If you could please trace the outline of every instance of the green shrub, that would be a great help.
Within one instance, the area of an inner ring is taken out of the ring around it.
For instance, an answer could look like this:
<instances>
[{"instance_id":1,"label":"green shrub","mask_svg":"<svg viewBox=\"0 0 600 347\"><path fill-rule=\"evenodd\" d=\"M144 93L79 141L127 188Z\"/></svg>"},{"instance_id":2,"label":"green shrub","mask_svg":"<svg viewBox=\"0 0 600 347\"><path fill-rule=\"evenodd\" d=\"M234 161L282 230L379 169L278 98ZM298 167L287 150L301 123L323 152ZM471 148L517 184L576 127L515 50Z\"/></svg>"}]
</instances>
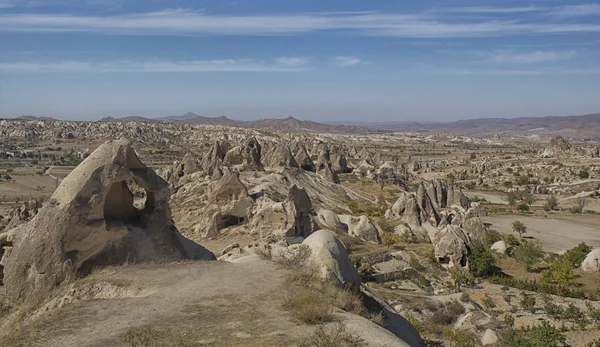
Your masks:
<instances>
[{"instance_id":1,"label":"green shrub","mask_svg":"<svg viewBox=\"0 0 600 347\"><path fill-rule=\"evenodd\" d=\"M486 293L482 301L482 304L485 309L489 311L497 306L494 300Z\"/></svg>"},{"instance_id":2,"label":"green shrub","mask_svg":"<svg viewBox=\"0 0 600 347\"><path fill-rule=\"evenodd\" d=\"M535 307L536 301L534 296L525 292L521 292L522 298L520 302L521 307L523 310L530 311L532 314L535 313Z\"/></svg>"},{"instance_id":3,"label":"green shrub","mask_svg":"<svg viewBox=\"0 0 600 347\"><path fill-rule=\"evenodd\" d=\"M577 325L583 329L587 326L588 322L587 318L584 312L577 306L573 303L570 303L564 311L564 318L565 318L572 322L573 326Z\"/></svg>"},{"instance_id":4,"label":"green shrub","mask_svg":"<svg viewBox=\"0 0 600 347\"><path fill-rule=\"evenodd\" d=\"M527 228L522 222L517 220L518 221L513 222L512 224L512 228L514 232L516 232L522 239L522 235L527 233Z\"/></svg>"},{"instance_id":5,"label":"green shrub","mask_svg":"<svg viewBox=\"0 0 600 347\"><path fill-rule=\"evenodd\" d=\"M559 330L546 321L542 321L542 324L532 327L528 327L519 332L513 334L506 344L506 347L551 347L566 346L566 336Z\"/></svg>"},{"instance_id":6,"label":"green shrub","mask_svg":"<svg viewBox=\"0 0 600 347\"><path fill-rule=\"evenodd\" d=\"M503 238L501 234L496 230L492 229L489 229L484 232L483 240L483 244L488 248L498 241L502 240Z\"/></svg>"},{"instance_id":7,"label":"green shrub","mask_svg":"<svg viewBox=\"0 0 600 347\"><path fill-rule=\"evenodd\" d=\"M504 276L494 276L490 278L492 284L512 287L518 289L566 297L581 299L585 299L586 297L583 291L578 289L574 289L567 286L546 283L538 282L534 280L517 279Z\"/></svg>"},{"instance_id":8,"label":"green shrub","mask_svg":"<svg viewBox=\"0 0 600 347\"><path fill-rule=\"evenodd\" d=\"M546 211L550 211L555 210L558 206L558 202L555 196L550 196L546 201L544 208Z\"/></svg>"},{"instance_id":9,"label":"green shrub","mask_svg":"<svg viewBox=\"0 0 600 347\"><path fill-rule=\"evenodd\" d=\"M471 272L476 276L482 276L488 274L491 269L495 264L495 259L493 254L490 248L481 243L474 243L470 248L468 257L469 261L469 267Z\"/></svg>"},{"instance_id":10,"label":"green shrub","mask_svg":"<svg viewBox=\"0 0 600 347\"><path fill-rule=\"evenodd\" d=\"M516 207L519 212L526 212L530 210L530 208L528 204L524 202L522 202Z\"/></svg>"},{"instance_id":11,"label":"green shrub","mask_svg":"<svg viewBox=\"0 0 600 347\"><path fill-rule=\"evenodd\" d=\"M581 264L588 254L592 251L593 247L589 246L583 242L575 247L565 252L564 257L576 268L581 266Z\"/></svg>"},{"instance_id":12,"label":"green shrub","mask_svg":"<svg viewBox=\"0 0 600 347\"><path fill-rule=\"evenodd\" d=\"M533 266L541 260L544 254L544 252L540 244L536 242L527 241L523 241L519 246L515 248L513 258L518 262L525 266L526 270L529 272L531 271Z\"/></svg>"}]
</instances>

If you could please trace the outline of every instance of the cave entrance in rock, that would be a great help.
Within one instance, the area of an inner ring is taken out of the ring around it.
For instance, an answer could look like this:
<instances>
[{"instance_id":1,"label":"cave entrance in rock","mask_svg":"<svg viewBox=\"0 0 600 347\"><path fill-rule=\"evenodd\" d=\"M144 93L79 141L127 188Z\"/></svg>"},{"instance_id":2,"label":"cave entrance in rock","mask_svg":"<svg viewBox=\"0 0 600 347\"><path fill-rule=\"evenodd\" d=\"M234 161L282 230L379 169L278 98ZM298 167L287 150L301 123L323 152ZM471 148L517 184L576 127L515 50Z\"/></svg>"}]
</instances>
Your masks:
<instances>
[{"instance_id":1,"label":"cave entrance in rock","mask_svg":"<svg viewBox=\"0 0 600 347\"><path fill-rule=\"evenodd\" d=\"M124 223L145 226L142 219L143 215L154 207L154 196L142 187L133 179L129 181L121 181L112 183L105 198L104 205L104 217L107 222L114 221L119 221Z\"/></svg>"},{"instance_id":2,"label":"cave entrance in rock","mask_svg":"<svg viewBox=\"0 0 600 347\"><path fill-rule=\"evenodd\" d=\"M239 225L243 224L245 222L245 218L232 215L224 215L219 218L216 226L218 231L219 230L220 230Z\"/></svg>"}]
</instances>

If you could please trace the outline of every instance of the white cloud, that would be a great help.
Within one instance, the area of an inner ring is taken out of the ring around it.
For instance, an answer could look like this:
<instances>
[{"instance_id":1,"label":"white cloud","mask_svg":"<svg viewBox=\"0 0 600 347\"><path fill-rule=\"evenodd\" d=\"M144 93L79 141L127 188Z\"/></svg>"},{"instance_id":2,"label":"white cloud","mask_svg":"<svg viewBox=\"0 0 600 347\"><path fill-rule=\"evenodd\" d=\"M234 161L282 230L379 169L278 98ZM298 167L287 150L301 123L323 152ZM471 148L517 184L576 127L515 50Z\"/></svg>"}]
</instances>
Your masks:
<instances>
[{"instance_id":1,"label":"white cloud","mask_svg":"<svg viewBox=\"0 0 600 347\"><path fill-rule=\"evenodd\" d=\"M555 7L548 12L553 15L566 17L579 16L600 15L600 4L582 4L578 5L574 5Z\"/></svg>"},{"instance_id":2,"label":"white cloud","mask_svg":"<svg viewBox=\"0 0 600 347\"><path fill-rule=\"evenodd\" d=\"M12 1L4 0L0 0L0 9L5 8L11 8L15 6L15 5Z\"/></svg>"},{"instance_id":3,"label":"white cloud","mask_svg":"<svg viewBox=\"0 0 600 347\"><path fill-rule=\"evenodd\" d=\"M520 64L529 64L551 62L570 59L578 55L577 51L544 51L522 52L516 52L508 50L500 50L490 53L483 53L482 55L488 58L492 62L497 63Z\"/></svg>"},{"instance_id":4,"label":"white cloud","mask_svg":"<svg viewBox=\"0 0 600 347\"><path fill-rule=\"evenodd\" d=\"M445 17L434 18L431 13L425 14L409 14L363 13L314 13L279 15L234 16L230 15L210 15L203 12L179 9L158 12L101 16L88 16L49 14L0 14L0 31L11 32L91 32L109 34L148 35L288 35L320 31L343 31L353 34L406 37L489 37L517 35L588 32L595 33L600 32L600 23L558 23L554 21L544 22L525 22L516 20L454 21L444 21Z\"/></svg>"},{"instance_id":5,"label":"white cloud","mask_svg":"<svg viewBox=\"0 0 600 347\"><path fill-rule=\"evenodd\" d=\"M0 71L26 73L53 72L86 73L127 72L149 73L166 72L297 72L307 70L307 66L291 65L276 59L272 62L268 63L258 61L226 59L226 60L169 61L158 60L156 61L122 61L100 62L70 61L31 62L27 61L17 62L0 62Z\"/></svg>"},{"instance_id":6,"label":"white cloud","mask_svg":"<svg viewBox=\"0 0 600 347\"><path fill-rule=\"evenodd\" d=\"M311 60L305 57L281 57L274 60L276 64L283 66L305 66L309 64Z\"/></svg>"},{"instance_id":7,"label":"white cloud","mask_svg":"<svg viewBox=\"0 0 600 347\"><path fill-rule=\"evenodd\" d=\"M359 58L352 56L339 56L334 58L334 63L339 66L346 67L354 66L359 64L363 64L364 62Z\"/></svg>"},{"instance_id":8,"label":"white cloud","mask_svg":"<svg viewBox=\"0 0 600 347\"><path fill-rule=\"evenodd\" d=\"M512 76L550 75L569 75L592 74L600 74L600 68L565 69L556 67L535 69L492 69L460 68L437 68L429 68L427 71L438 74L465 75L489 75Z\"/></svg>"},{"instance_id":9,"label":"white cloud","mask_svg":"<svg viewBox=\"0 0 600 347\"><path fill-rule=\"evenodd\" d=\"M535 6L519 7L496 7L476 6L471 7L461 7L447 10L447 12L464 13L494 13L498 14L507 13L507 14L512 13L518 13L539 11L541 9Z\"/></svg>"}]
</instances>

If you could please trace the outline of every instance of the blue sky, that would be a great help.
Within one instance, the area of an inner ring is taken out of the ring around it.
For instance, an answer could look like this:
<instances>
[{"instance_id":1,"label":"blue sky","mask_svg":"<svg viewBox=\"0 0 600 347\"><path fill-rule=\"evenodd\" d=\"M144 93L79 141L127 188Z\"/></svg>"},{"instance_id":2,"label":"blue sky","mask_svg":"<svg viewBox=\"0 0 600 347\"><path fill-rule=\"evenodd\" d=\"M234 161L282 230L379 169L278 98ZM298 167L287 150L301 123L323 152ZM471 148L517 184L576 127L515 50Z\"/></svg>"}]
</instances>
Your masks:
<instances>
[{"instance_id":1,"label":"blue sky","mask_svg":"<svg viewBox=\"0 0 600 347\"><path fill-rule=\"evenodd\" d=\"M0 0L0 118L24 115L49 116L65 119L96 119L106 116L140 116L155 117L193 112L208 116L225 115L239 120L289 116L320 121L372 122L377 121L448 121L471 118L567 115L600 112L600 1L505 0L501 1L449 0L444 1L320 0L143 0Z\"/></svg>"}]
</instances>

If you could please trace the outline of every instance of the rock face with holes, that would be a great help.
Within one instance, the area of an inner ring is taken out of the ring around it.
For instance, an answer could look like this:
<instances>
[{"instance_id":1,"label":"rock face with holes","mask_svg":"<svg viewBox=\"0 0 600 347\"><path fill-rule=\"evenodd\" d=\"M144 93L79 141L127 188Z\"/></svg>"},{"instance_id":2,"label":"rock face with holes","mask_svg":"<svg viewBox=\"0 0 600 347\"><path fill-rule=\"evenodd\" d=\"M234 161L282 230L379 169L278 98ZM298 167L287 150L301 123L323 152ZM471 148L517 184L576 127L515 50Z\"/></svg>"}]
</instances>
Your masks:
<instances>
[{"instance_id":1,"label":"rock face with holes","mask_svg":"<svg viewBox=\"0 0 600 347\"><path fill-rule=\"evenodd\" d=\"M313 215L311 200L305 190L293 185L290 189L286 201L271 204L257 211L251 220L250 227L252 233L256 233L263 237L272 236L290 238L307 237L318 228L317 224Z\"/></svg>"},{"instance_id":2,"label":"rock face with holes","mask_svg":"<svg viewBox=\"0 0 600 347\"><path fill-rule=\"evenodd\" d=\"M256 138L253 137L248 139L241 145L230 149L225 155L224 160L224 164L228 166L237 168L241 171L265 171L261 159L262 147Z\"/></svg>"},{"instance_id":3,"label":"rock face with holes","mask_svg":"<svg viewBox=\"0 0 600 347\"><path fill-rule=\"evenodd\" d=\"M214 255L200 246L184 238L173 225L167 200L170 194L169 185L138 159L128 140L107 141L97 149L65 178L50 199L31 221L8 232L7 241L13 247L6 247L2 263L4 267L4 280L7 296L14 301L25 301L45 295L56 286L69 281L79 275L86 275L95 268L132 262L172 262L188 258L205 259L215 259ZM141 209L134 207L134 196L127 186L131 179L146 191L146 200Z\"/></svg>"}]
</instances>

